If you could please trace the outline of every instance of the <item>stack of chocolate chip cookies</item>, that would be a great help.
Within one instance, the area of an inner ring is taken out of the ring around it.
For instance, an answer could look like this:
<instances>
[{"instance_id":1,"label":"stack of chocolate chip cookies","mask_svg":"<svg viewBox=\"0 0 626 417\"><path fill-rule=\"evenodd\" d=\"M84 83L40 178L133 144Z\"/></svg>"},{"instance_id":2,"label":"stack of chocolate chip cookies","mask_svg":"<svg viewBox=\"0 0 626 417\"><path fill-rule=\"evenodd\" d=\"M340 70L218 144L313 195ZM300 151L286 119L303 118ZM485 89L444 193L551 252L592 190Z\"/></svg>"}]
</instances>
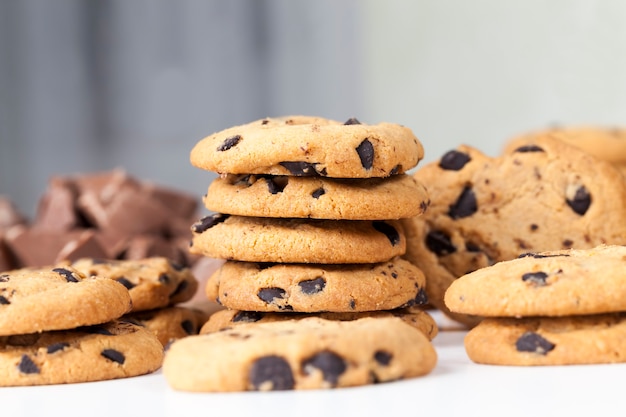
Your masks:
<instances>
[{"instance_id":1,"label":"stack of chocolate chip cookies","mask_svg":"<svg viewBox=\"0 0 626 417\"><path fill-rule=\"evenodd\" d=\"M626 271L624 267L626 247L614 245L601 245L590 249L575 249L525 254L517 259L500 262L461 277L450 285L445 295L445 303L450 310L457 313L487 317L469 332L464 340L469 358L478 363L501 365L557 365L613 363L626 362Z\"/></svg>"},{"instance_id":2,"label":"stack of chocolate chip cookies","mask_svg":"<svg viewBox=\"0 0 626 417\"><path fill-rule=\"evenodd\" d=\"M227 308L212 315L200 335L175 342L168 351L164 365L165 376L175 389L214 391L298 389L358 385L420 375L432 370L437 359L429 339L436 335L436 326L430 315L415 307L425 303L425 276L419 268L400 257L406 252L406 239L399 219L419 216L430 203L424 185L404 172L415 166L423 156L423 146L408 128L394 124L365 125L353 118L344 123L316 117L296 116L264 119L218 132L199 141L190 153L193 166L221 174L210 186L203 200L212 214L193 224L192 254L227 260L206 282L206 296ZM193 351L213 362L226 362L225 366L245 373L227 378L212 367L200 367L201 358L189 359ZM354 338L368 330L377 343L354 343ZM228 349L243 350L247 354L225 355ZM376 333L384 327L398 329L391 334ZM226 349L222 339L238 346ZM293 332L293 340L282 339ZM408 336L412 343L399 341Z\"/></svg>"}]
</instances>

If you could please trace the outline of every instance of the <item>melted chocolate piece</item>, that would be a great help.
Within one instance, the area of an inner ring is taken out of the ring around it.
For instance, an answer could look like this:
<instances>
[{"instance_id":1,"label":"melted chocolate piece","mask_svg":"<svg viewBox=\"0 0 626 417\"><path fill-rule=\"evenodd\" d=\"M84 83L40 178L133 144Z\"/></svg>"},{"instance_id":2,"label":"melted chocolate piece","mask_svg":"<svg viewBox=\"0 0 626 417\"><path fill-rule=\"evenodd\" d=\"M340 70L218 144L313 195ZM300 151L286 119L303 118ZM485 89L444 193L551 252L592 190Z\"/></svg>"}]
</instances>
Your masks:
<instances>
[{"instance_id":1,"label":"melted chocolate piece","mask_svg":"<svg viewBox=\"0 0 626 417\"><path fill-rule=\"evenodd\" d=\"M58 351L60 351L70 346L70 344L65 342L58 342L60 343L55 343L47 347L46 351L48 354L52 354Z\"/></svg>"},{"instance_id":2,"label":"melted chocolate piece","mask_svg":"<svg viewBox=\"0 0 626 417\"><path fill-rule=\"evenodd\" d=\"M319 369L322 373L324 380L332 385L336 385L340 376L344 373L347 368L346 364L342 357L330 351L323 351L303 361L302 366L305 374L311 374L311 368Z\"/></svg>"},{"instance_id":3,"label":"melted chocolate piece","mask_svg":"<svg viewBox=\"0 0 626 417\"><path fill-rule=\"evenodd\" d=\"M268 288L263 288L258 291L257 296L262 300L267 303L273 303L275 299L283 299L286 293L284 289L276 287L272 287Z\"/></svg>"},{"instance_id":4,"label":"melted chocolate piece","mask_svg":"<svg viewBox=\"0 0 626 417\"><path fill-rule=\"evenodd\" d=\"M548 274L544 272L540 271L536 272L526 273L522 275L522 280L525 282L529 282L537 286L545 286L547 285L546 280L548 278Z\"/></svg>"},{"instance_id":5,"label":"melted chocolate piece","mask_svg":"<svg viewBox=\"0 0 626 417\"><path fill-rule=\"evenodd\" d=\"M65 278L67 282L72 282L76 283L80 280L75 277L73 272L64 268L54 268L53 271L61 275Z\"/></svg>"},{"instance_id":6,"label":"melted chocolate piece","mask_svg":"<svg viewBox=\"0 0 626 417\"><path fill-rule=\"evenodd\" d=\"M430 231L427 235L425 241L426 245L430 251L434 252L438 256L444 256L456 252L457 248L453 245L449 236L441 231Z\"/></svg>"},{"instance_id":7,"label":"melted chocolate piece","mask_svg":"<svg viewBox=\"0 0 626 417\"><path fill-rule=\"evenodd\" d=\"M381 350L377 350L374 355L374 360L375 358L376 362L384 366L388 366L391 361L393 357L393 355L389 352Z\"/></svg>"},{"instance_id":8,"label":"melted chocolate piece","mask_svg":"<svg viewBox=\"0 0 626 417\"><path fill-rule=\"evenodd\" d=\"M196 329L192 321L190 320L183 320L181 323L181 328L189 335L196 333Z\"/></svg>"},{"instance_id":9,"label":"melted chocolate piece","mask_svg":"<svg viewBox=\"0 0 626 417\"><path fill-rule=\"evenodd\" d=\"M516 347L517 351L522 352L531 352L540 354L545 355L549 352L555 348L555 345L544 338L538 334L533 332L526 332L521 336L520 336L516 342Z\"/></svg>"},{"instance_id":10,"label":"melted chocolate piece","mask_svg":"<svg viewBox=\"0 0 626 417\"><path fill-rule=\"evenodd\" d=\"M317 199L321 196L325 194L325 192L324 188L320 187L312 192L312 194L311 194L313 198Z\"/></svg>"},{"instance_id":11,"label":"melted chocolate piece","mask_svg":"<svg viewBox=\"0 0 626 417\"><path fill-rule=\"evenodd\" d=\"M295 382L292 371L288 362L282 357L274 355L260 357L251 365L248 377L252 387L256 390L265 389L274 390L290 390L294 388Z\"/></svg>"},{"instance_id":12,"label":"melted chocolate piece","mask_svg":"<svg viewBox=\"0 0 626 417\"><path fill-rule=\"evenodd\" d=\"M566 199L568 206L575 212L581 216L585 214L589 207L591 203L591 196L587 190L584 186L580 186L577 190L572 200Z\"/></svg>"},{"instance_id":13,"label":"melted chocolate piece","mask_svg":"<svg viewBox=\"0 0 626 417\"><path fill-rule=\"evenodd\" d=\"M373 221L372 225L374 229L386 235L390 242L392 246L394 246L400 243L400 235L398 231L394 227L387 223L382 221Z\"/></svg>"},{"instance_id":14,"label":"melted chocolate piece","mask_svg":"<svg viewBox=\"0 0 626 417\"><path fill-rule=\"evenodd\" d=\"M229 216L228 214L216 213L215 214L209 215L204 217L192 225L191 229L195 233L201 233L220 223L225 221Z\"/></svg>"},{"instance_id":15,"label":"melted chocolate piece","mask_svg":"<svg viewBox=\"0 0 626 417\"><path fill-rule=\"evenodd\" d=\"M327 174L325 169L318 171L316 167L318 163L311 163L303 161L292 161L290 162L280 162L279 164L288 170L292 175L297 176L315 176L319 175L324 176Z\"/></svg>"},{"instance_id":16,"label":"melted chocolate piece","mask_svg":"<svg viewBox=\"0 0 626 417\"><path fill-rule=\"evenodd\" d=\"M129 290L136 286L134 284L124 277L118 277L120 278L116 278L115 280L120 283Z\"/></svg>"},{"instance_id":17,"label":"melted chocolate piece","mask_svg":"<svg viewBox=\"0 0 626 417\"><path fill-rule=\"evenodd\" d=\"M220 152L228 150L235 146L241 141L242 137L239 135L235 135L224 140L224 141L217 149L217 151L221 151Z\"/></svg>"},{"instance_id":18,"label":"melted chocolate piece","mask_svg":"<svg viewBox=\"0 0 626 417\"><path fill-rule=\"evenodd\" d=\"M374 155L374 148L371 142L367 139L365 139L357 146L356 150L359 157L362 165L364 169L369 170L373 167Z\"/></svg>"},{"instance_id":19,"label":"melted chocolate piece","mask_svg":"<svg viewBox=\"0 0 626 417\"><path fill-rule=\"evenodd\" d=\"M276 194L283 191L286 186L287 186L288 182L288 178L286 177L265 177L268 187L268 189L271 194Z\"/></svg>"},{"instance_id":20,"label":"melted chocolate piece","mask_svg":"<svg viewBox=\"0 0 626 417\"><path fill-rule=\"evenodd\" d=\"M299 282L298 284L301 290L305 294L310 295L318 293L324 290L326 284L326 280L322 277L318 277L313 279Z\"/></svg>"},{"instance_id":21,"label":"melted chocolate piece","mask_svg":"<svg viewBox=\"0 0 626 417\"><path fill-rule=\"evenodd\" d=\"M514 153L515 152L523 153L538 152L544 152L544 150L540 147L536 145L525 145L515 149Z\"/></svg>"},{"instance_id":22,"label":"melted chocolate piece","mask_svg":"<svg viewBox=\"0 0 626 417\"><path fill-rule=\"evenodd\" d=\"M0 305L6 305L11 304L9 300L5 297L1 295L0 296Z\"/></svg>"},{"instance_id":23,"label":"melted chocolate piece","mask_svg":"<svg viewBox=\"0 0 626 417\"><path fill-rule=\"evenodd\" d=\"M21 358L19 365L18 363L18 368L21 373L26 374L36 374L40 373L40 369L38 367L32 360L29 356L24 354Z\"/></svg>"},{"instance_id":24,"label":"melted chocolate piece","mask_svg":"<svg viewBox=\"0 0 626 417\"><path fill-rule=\"evenodd\" d=\"M477 206L476 197L471 187L466 186L463 190L456 202L452 205L450 205L448 215L453 219L457 219L467 217L473 215L477 210Z\"/></svg>"},{"instance_id":25,"label":"melted chocolate piece","mask_svg":"<svg viewBox=\"0 0 626 417\"><path fill-rule=\"evenodd\" d=\"M361 122L355 118L350 118L343 124L346 125L350 125L361 124Z\"/></svg>"},{"instance_id":26,"label":"melted chocolate piece","mask_svg":"<svg viewBox=\"0 0 626 417\"><path fill-rule=\"evenodd\" d=\"M238 311L233 317L231 321L234 322L254 322L259 321L263 317L263 313L254 311Z\"/></svg>"},{"instance_id":27,"label":"melted chocolate piece","mask_svg":"<svg viewBox=\"0 0 626 417\"><path fill-rule=\"evenodd\" d=\"M444 154L440 160L439 167L445 170L459 171L472 159L468 154L455 150L451 150Z\"/></svg>"},{"instance_id":28,"label":"melted chocolate piece","mask_svg":"<svg viewBox=\"0 0 626 417\"><path fill-rule=\"evenodd\" d=\"M102 356L107 359L120 364L124 364L125 360L125 356L120 352L116 350L112 349L105 349L101 352L101 356Z\"/></svg>"}]
</instances>

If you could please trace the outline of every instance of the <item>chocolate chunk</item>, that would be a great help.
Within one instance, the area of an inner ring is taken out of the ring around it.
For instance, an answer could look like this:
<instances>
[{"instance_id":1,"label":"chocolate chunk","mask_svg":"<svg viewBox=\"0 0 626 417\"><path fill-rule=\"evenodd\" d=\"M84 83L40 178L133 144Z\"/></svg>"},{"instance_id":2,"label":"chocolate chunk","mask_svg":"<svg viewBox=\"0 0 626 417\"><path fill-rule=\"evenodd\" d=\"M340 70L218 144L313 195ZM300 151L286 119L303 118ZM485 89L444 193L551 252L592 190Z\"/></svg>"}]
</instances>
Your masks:
<instances>
[{"instance_id":1,"label":"chocolate chunk","mask_svg":"<svg viewBox=\"0 0 626 417\"><path fill-rule=\"evenodd\" d=\"M241 141L242 137L239 135L235 135L224 140L224 141L217 149L217 151L221 151L220 152L228 150L235 146Z\"/></svg>"},{"instance_id":2,"label":"chocolate chunk","mask_svg":"<svg viewBox=\"0 0 626 417\"><path fill-rule=\"evenodd\" d=\"M80 280L75 277L73 272L64 268L54 268L53 271L61 275L65 278L67 282L75 282L73 283L80 282L78 281Z\"/></svg>"},{"instance_id":3,"label":"chocolate chunk","mask_svg":"<svg viewBox=\"0 0 626 417\"><path fill-rule=\"evenodd\" d=\"M295 383L292 371L290 365L284 358L274 355L260 357L251 365L248 377L251 385L256 390L290 390L294 388Z\"/></svg>"},{"instance_id":4,"label":"chocolate chunk","mask_svg":"<svg viewBox=\"0 0 626 417\"><path fill-rule=\"evenodd\" d=\"M312 192L312 197L316 199L317 199L321 196L325 194L325 191L323 187L320 187Z\"/></svg>"},{"instance_id":5,"label":"chocolate chunk","mask_svg":"<svg viewBox=\"0 0 626 417\"><path fill-rule=\"evenodd\" d=\"M318 293L324 290L326 284L326 280L322 277L318 277L313 279L299 282L298 284L301 290L305 294L310 295Z\"/></svg>"},{"instance_id":6,"label":"chocolate chunk","mask_svg":"<svg viewBox=\"0 0 626 417\"><path fill-rule=\"evenodd\" d=\"M204 217L192 225L191 230L195 233L201 233L218 224L225 221L229 216L228 214L216 213L215 214L209 215Z\"/></svg>"},{"instance_id":7,"label":"chocolate chunk","mask_svg":"<svg viewBox=\"0 0 626 417\"><path fill-rule=\"evenodd\" d=\"M101 352L101 356L109 360L123 365L125 361L125 356L120 352L116 350L112 349L105 349Z\"/></svg>"},{"instance_id":8,"label":"chocolate chunk","mask_svg":"<svg viewBox=\"0 0 626 417\"><path fill-rule=\"evenodd\" d=\"M169 276L167 274L163 273L159 275L158 280L161 283L165 285L169 284L171 280Z\"/></svg>"},{"instance_id":9,"label":"chocolate chunk","mask_svg":"<svg viewBox=\"0 0 626 417\"><path fill-rule=\"evenodd\" d=\"M181 326L186 333L190 335L196 333L196 329L192 321L188 320L184 320L181 322Z\"/></svg>"},{"instance_id":10,"label":"chocolate chunk","mask_svg":"<svg viewBox=\"0 0 626 417\"><path fill-rule=\"evenodd\" d=\"M427 294L424 288L419 288L415 298L411 301L411 305L424 305L428 303L428 299Z\"/></svg>"},{"instance_id":11,"label":"chocolate chunk","mask_svg":"<svg viewBox=\"0 0 626 417\"><path fill-rule=\"evenodd\" d=\"M367 139L365 139L357 146L356 150L359 157L362 165L364 169L369 170L373 167L374 157L374 148L371 142Z\"/></svg>"},{"instance_id":12,"label":"chocolate chunk","mask_svg":"<svg viewBox=\"0 0 626 417\"><path fill-rule=\"evenodd\" d=\"M276 287L272 287L268 288L263 288L258 291L257 296L262 300L267 303L273 303L275 299L283 299L286 293L284 289Z\"/></svg>"},{"instance_id":13,"label":"chocolate chunk","mask_svg":"<svg viewBox=\"0 0 626 417\"><path fill-rule=\"evenodd\" d=\"M0 296L0 305L6 305L11 304L9 300L5 297L1 295Z\"/></svg>"},{"instance_id":14,"label":"chocolate chunk","mask_svg":"<svg viewBox=\"0 0 626 417\"><path fill-rule=\"evenodd\" d=\"M444 256L456 252L457 248L453 245L449 236L441 231L430 231L427 235L425 241L426 245L430 251L434 252L438 256Z\"/></svg>"},{"instance_id":15,"label":"chocolate chunk","mask_svg":"<svg viewBox=\"0 0 626 417\"><path fill-rule=\"evenodd\" d=\"M386 235L390 242L392 246L394 246L400 243L400 235L398 231L394 227L387 223L382 221L373 221L372 225L374 229Z\"/></svg>"},{"instance_id":16,"label":"chocolate chunk","mask_svg":"<svg viewBox=\"0 0 626 417\"><path fill-rule=\"evenodd\" d=\"M136 286L134 284L124 277L118 277L120 278L116 278L115 280L120 283L129 290Z\"/></svg>"},{"instance_id":17,"label":"chocolate chunk","mask_svg":"<svg viewBox=\"0 0 626 417\"><path fill-rule=\"evenodd\" d=\"M283 191L286 186L287 186L288 182L288 178L285 176L281 177L267 177L265 178L268 186L269 192L272 194L276 194Z\"/></svg>"},{"instance_id":18,"label":"chocolate chunk","mask_svg":"<svg viewBox=\"0 0 626 417\"><path fill-rule=\"evenodd\" d=\"M356 306L356 301L353 299L351 299L349 303L349 306L351 310L354 310Z\"/></svg>"},{"instance_id":19,"label":"chocolate chunk","mask_svg":"<svg viewBox=\"0 0 626 417\"><path fill-rule=\"evenodd\" d=\"M297 176L315 176L319 175L324 176L326 175L326 170L324 169L320 171L317 170L317 163L311 163L303 161L294 161L292 162L280 162L279 164L288 170L292 175Z\"/></svg>"},{"instance_id":20,"label":"chocolate chunk","mask_svg":"<svg viewBox=\"0 0 626 417\"><path fill-rule=\"evenodd\" d=\"M566 254L546 254L527 252L529 253L524 253L518 256L518 258L531 257L537 259L547 258L552 257L567 257L570 255Z\"/></svg>"},{"instance_id":21,"label":"chocolate chunk","mask_svg":"<svg viewBox=\"0 0 626 417\"><path fill-rule=\"evenodd\" d=\"M174 291L170 294L170 298L174 297L178 295L184 291L188 286L189 285L188 281L181 281L177 286Z\"/></svg>"},{"instance_id":22,"label":"chocolate chunk","mask_svg":"<svg viewBox=\"0 0 626 417\"><path fill-rule=\"evenodd\" d=\"M391 172L390 170L390 175L395 175L402 171L402 166L403 165L399 164L392 168Z\"/></svg>"},{"instance_id":23,"label":"chocolate chunk","mask_svg":"<svg viewBox=\"0 0 626 417\"><path fill-rule=\"evenodd\" d=\"M514 152L524 153L537 152L544 152L544 150L540 147L536 145L523 145L525 146L518 147Z\"/></svg>"},{"instance_id":24,"label":"chocolate chunk","mask_svg":"<svg viewBox=\"0 0 626 417\"><path fill-rule=\"evenodd\" d=\"M263 317L263 313L254 311L238 311L233 317L231 321L234 322L254 322L259 321Z\"/></svg>"},{"instance_id":25,"label":"chocolate chunk","mask_svg":"<svg viewBox=\"0 0 626 417\"><path fill-rule=\"evenodd\" d=\"M445 170L449 170L458 171L462 169L472 158L467 154L456 150L451 150L444 154L440 160L439 167Z\"/></svg>"},{"instance_id":26,"label":"chocolate chunk","mask_svg":"<svg viewBox=\"0 0 626 417\"><path fill-rule=\"evenodd\" d=\"M546 355L547 353L555 348L555 345L544 338L538 334L533 332L526 332L521 336L520 336L516 342L516 347L517 351L522 352L530 352L537 353L542 355Z\"/></svg>"},{"instance_id":27,"label":"chocolate chunk","mask_svg":"<svg viewBox=\"0 0 626 417\"><path fill-rule=\"evenodd\" d=\"M374 355L374 359L380 364L384 366L388 366L391 361L393 357L393 355L389 352L381 350L377 350Z\"/></svg>"},{"instance_id":28,"label":"chocolate chunk","mask_svg":"<svg viewBox=\"0 0 626 417\"><path fill-rule=\"evenodd\" d=\"M47 353L50 354L60 351L70 346L70 344L65 342L58 342L60 343L55 343L48 346L46 350Z\"/></svg>"},{"instance_id":29,"label":"chocolate chunk","mask_svg":"<svg viewBox=\"0 0 626 417\"><path fill-rule=\"evenodd\" d=\"M587 190L584 186L580 186L576 191L572 199L566 198L567 203L573 211L580 215L584 215L588 209L591 203L591 196Z\"/></svg>"},{"instance_id":30,"label":"chocolate chunk","mask_svg":"<svg viewBox=\"0 0 626 417\"><path fill-rule=\"evenodd\" d=\"M477 210L477 203L475 194L470 186L466 186L455 203L449 206L449 210L448 215L453 219L457 219L467 217L473 215Z\"/></svg>"},{"instance_id":31,"label":"chocolate chunk","mask_svg":"<svg viewBox=\"0 0 626 417\"><path fill-rule=\"evenodd\" d=\"M522 275L522 280L525 282L529 282L537 286L543 286L547 285L546 280L548 278L548 274L544 272L540 271L536 272L526 273Z\"/></svg>"},{"instance_id":32,"label":"chocolate chunk","mask_svg":"<svg viewBox=\"0 0 626 417\"><path fill-rule=\"evenodd\" d=\"M350 118L343 124L346 125L351 125L360 124L362 123L355 118Z\"/></svg>"},{"instance_id":33,"label":"chocolate chunk","mask_svg":"<svg viewBox=\"0 0 626 417\"><path fill-rule=\"evenodd\" d=\"M344 373L347 368L346 364L342 357L330 351L323 351L303 361L302 367L305 374L310 374L313 369L311 368L317 369L322 372L323 380L329 383L333 386L337 384L339 377Z\"/></svg>"},{"instance_id":34,"label":"chocolate chunk","mask_svg":"<svg viewBox=\"0 0 626 417\"><path fill-rule=\"evenodd\" d=\"M32 360L29 356L24 354L22 356L18 366L19 371L24 374L36 374L40 373L40 371L38 367Z\"/></svg>"}]
</instances>

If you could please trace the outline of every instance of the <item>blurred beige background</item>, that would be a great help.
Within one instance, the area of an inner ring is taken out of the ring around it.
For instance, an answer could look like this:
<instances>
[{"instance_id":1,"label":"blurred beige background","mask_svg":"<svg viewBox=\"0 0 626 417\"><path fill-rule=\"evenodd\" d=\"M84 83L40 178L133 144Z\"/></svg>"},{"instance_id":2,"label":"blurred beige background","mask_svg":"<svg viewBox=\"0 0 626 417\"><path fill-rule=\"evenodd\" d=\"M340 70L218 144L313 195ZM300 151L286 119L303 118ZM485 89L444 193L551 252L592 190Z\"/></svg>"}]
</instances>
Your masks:
<instances>
[{"instance_id":1,"label":"blurred beige background","mask_svg":"<svg viewBox=\"0 0 626 417\"><path fill-rule=\"evenodd\" d=\"M200 138L218 130L264 117L291 114L313 114L341 120L356 117L365 123L394 122L409 126L424 143L427 163L461 143L473 145L492 155L498 153L507 137L554 124L626 125L626 2L619 0L471 0L175 0L0 0L0 194L9 194L25 213L31 214L50 176L123 167L135 176L203 195L213 175L189 166L188 153Z\"/></svg>"}]
</instances>

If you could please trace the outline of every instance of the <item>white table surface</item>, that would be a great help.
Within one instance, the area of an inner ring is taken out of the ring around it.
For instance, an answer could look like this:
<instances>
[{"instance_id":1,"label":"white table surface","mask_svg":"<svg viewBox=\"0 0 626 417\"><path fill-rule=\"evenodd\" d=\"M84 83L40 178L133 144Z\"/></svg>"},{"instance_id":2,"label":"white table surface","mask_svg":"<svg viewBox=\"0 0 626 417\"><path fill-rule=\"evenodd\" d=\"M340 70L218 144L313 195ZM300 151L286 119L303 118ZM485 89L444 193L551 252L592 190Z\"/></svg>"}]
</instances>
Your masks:
<instances>
[{"instance_id":1,"label":"white table surface","mask_svg":"<svg viewBox=\"0 0 626 417\"><path fill-rule=\"evenodd\" d=\"M54 386L0 388L0 416L84 417L133 415L148 416L240 416L380 416L504 416L589 416L626 415L626 392L623 381L626 376L626 364L546 367L504 367L473 364L468 358L463 347L464 331L440 331L434 342L438 355L438 364L432 372L424 377L370 386L329 390L302 391L229 393L225 394L176 392L170 388L160 371L149 375L119 380Z\"/></svg>"}]
</instances>

